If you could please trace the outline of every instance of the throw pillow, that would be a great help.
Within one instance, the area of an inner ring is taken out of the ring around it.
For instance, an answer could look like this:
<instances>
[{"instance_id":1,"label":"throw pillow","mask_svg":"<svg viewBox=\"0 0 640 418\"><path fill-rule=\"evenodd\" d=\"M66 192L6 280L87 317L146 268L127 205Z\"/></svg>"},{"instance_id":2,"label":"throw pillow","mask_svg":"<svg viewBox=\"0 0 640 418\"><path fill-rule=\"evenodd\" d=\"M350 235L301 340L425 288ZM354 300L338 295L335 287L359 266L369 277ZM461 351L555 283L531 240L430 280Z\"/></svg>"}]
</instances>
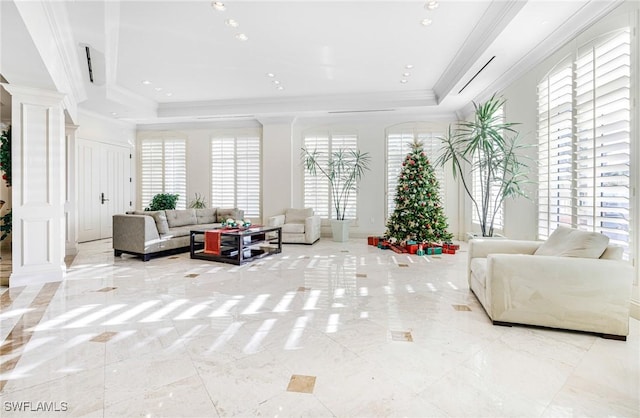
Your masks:
<instances>
[{"instance_id":1,"label":"throw pillow","mask_svg":"<svg viewBox=\"0 0 640 418\"><path fill-rule=\"evenodd\" d=\"M193 225L197 224L197 220L196 216L195 209L186 209L184 210L165 210L166 215L169 227L176 227L188 225Z\"/></svg>"},{"instance_id":2,"label":"throw pillow","mask_svg":"<svg viewBox=\"0 0 640 418\"><path fill-rule=\"evenodd\" d=\"M601 233L583 231L575 229L563 227L558 227L540 247L536 251L533 255L543 255L573 257L586 258L599 258L604 252L609 242L609 238Z\"/></svg>"},{"instance_id":3,"label":"throw pillow","mask_svg":"<svg viewBox=\"0 0 640 418\"><path fill-rule=\"evenodd\" d=\"M155 211L151 212L151 216L153 217L157 228L160 235L169 233L169 227L166 215L164 210L159 210L161 211Z\"/></svg>"},{"instance_id":4,"label":"throw pillow","mask_svg":"<svg viewBox=\"0 0 640 418\"><path fill-rule=\"evenodd\" d=\"M297 209L291 209L286 209L285 216L285 223L304 223L307 217L313 216L313 208Z\"/></svg>"}]
</instances>

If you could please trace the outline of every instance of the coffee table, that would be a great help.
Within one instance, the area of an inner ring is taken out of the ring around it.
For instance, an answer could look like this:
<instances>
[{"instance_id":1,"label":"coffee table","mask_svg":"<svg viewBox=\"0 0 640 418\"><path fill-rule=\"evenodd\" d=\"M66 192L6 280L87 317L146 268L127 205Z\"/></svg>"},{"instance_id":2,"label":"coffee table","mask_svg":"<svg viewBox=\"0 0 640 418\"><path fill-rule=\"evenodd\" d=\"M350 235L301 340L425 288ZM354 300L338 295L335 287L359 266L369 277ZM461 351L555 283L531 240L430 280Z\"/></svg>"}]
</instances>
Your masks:
<instances>
[{"instance_id":1,"label":"coffee table","mask_svg":"<svg viewBox=\"0 0 640 418\"><path fill-rule=\"evenodd\" d=\"M205 253L204 248L204 235L206 231L212 229L195 229L190 231L190 257L193 259L198 259L228 263L239 265L273 254L281 253L282 247L282 240L281 227L269 227L257 226L244 229L239 229L223 228L217 229L220 233L220 249L219 254Z\"/></svg>"}]
</instances>

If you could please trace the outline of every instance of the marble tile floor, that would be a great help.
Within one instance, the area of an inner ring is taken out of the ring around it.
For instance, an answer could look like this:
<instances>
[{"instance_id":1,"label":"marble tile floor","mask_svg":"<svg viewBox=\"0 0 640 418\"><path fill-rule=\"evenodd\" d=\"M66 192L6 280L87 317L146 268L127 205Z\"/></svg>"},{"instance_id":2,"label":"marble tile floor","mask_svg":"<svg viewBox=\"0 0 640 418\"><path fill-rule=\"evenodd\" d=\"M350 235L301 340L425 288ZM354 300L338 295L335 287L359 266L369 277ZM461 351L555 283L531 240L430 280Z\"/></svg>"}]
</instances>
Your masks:
<instances>
[{"instance_id":1,"label":"marble tile floor","mask_svg":"<svg viewBox=\"0 0 640 418\"><path fill-rule=\"evenodd\" d=\"M425 257L402 255L368 246L363 238L339 244L324 238L314 245L285 245L282 253L241 267L190 259L188 253L153 259L146 263L129 256L113 258L110 239L82 244L63 282L0 290L0 416L118 417L129 416L211 417L241 416L370 417L491 417L640 416L640 324L632 318L627 342L607 340L584 333L492 325L466 284L466 247L457 254Z\"/></svg>"}]
</instances>

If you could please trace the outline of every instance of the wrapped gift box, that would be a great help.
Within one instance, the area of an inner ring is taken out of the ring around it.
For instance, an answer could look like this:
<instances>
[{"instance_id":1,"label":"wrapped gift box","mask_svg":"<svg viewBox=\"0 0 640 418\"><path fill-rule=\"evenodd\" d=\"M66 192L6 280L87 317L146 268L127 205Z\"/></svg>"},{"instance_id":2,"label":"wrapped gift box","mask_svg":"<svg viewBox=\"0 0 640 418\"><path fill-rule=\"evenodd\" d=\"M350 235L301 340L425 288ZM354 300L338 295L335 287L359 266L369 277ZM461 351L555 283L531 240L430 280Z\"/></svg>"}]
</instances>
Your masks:
<instances>
[{"instance_id":1,"label":"wrapped gift box","mask_svg":"<svg viewBox=\"0 0 640 418\"><path fill-rule=\"evenodd\" d=\"M413 242L415 243L411 244L407 243L407 249L410 254L416 254L417 252L419 247L417 243Z\"/></svg>"},{"instance_id":2,"label":"wrapped gift box","mask_svg":"<svg viewBox=\"0 0 640 418\"><path fill-rule=\"evenodd\" d=\"M426 250L427 255L433 255L442 254L442 247L438 246L433 246L435 247L427 247Z\"/></svg>"}]
</instances>

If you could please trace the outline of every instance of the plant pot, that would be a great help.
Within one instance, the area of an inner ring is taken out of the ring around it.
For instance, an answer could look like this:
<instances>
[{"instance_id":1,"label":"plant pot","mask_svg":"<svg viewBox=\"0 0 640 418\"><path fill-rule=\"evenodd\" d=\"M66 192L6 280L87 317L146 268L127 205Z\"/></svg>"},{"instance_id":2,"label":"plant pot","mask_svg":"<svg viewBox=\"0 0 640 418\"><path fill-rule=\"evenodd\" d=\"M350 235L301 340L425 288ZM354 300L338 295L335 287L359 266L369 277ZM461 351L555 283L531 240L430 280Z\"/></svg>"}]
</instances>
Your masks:
<instances>
[{"instance_id":1,"label":"plant pot","mask_svg":"<svg viewBox=\"0 0 640 418\"><path fill-rule=\"evenodd\" d=\"M494 239L506 239L506 237L500 234L496 233L494 233L494 235L490 237L485 237L479 234L468 232L466 233L467 237L467 241L471 240L472 239L485 239L489 240Z\"/></svg>"},{"instance_id":2,"label":"plant pot","mask_svg":"<svg viewBox=\"0 0 640 418\"><path fill-rule=\"evenodd\" d=\"M349 237L349 226L350 220L331 220L332 233L333 237L333 241L338 242L343 242L348 241Z\"/></svg>"}]
</instances>

